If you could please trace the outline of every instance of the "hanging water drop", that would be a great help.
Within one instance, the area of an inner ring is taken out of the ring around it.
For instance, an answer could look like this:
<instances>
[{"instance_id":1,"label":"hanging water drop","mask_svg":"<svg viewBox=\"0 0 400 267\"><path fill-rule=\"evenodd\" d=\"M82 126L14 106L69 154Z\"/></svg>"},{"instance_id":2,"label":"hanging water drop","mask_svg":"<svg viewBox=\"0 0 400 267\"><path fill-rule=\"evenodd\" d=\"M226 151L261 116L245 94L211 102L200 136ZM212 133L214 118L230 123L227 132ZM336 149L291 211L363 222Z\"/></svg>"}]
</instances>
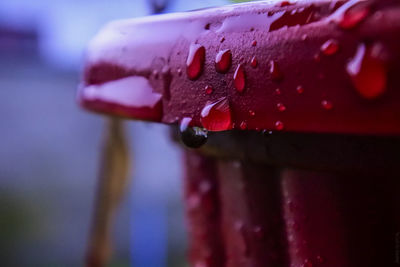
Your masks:
<instances>
[{"instance_id":1,"label":"hanging water drop","mask_svg":"<svg viewBox=\"0 0 400 267\"><path fill-rule=\"evenodd\" d=\"M197 127L190 127L191 122L193 118L191 118L186 117L181 120L180 127L180 133L182 142L187 146L191 148L198 148L205 144L207 140L207 131L201 128Z\"/></svg>"}]
</instances>

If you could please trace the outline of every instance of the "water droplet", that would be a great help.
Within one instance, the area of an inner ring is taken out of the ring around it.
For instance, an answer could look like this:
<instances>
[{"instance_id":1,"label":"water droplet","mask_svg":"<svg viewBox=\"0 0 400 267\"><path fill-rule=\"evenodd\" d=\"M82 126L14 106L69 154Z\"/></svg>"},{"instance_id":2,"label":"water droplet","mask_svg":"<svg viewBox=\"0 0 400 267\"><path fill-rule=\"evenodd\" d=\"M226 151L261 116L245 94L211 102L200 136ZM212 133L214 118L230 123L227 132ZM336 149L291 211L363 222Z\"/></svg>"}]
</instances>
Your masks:
<instances>
[{"instance_id":1,"label":"water droplet","mask_svg":"<svg viewBox=\"0 0 400 267\"><path fill-rule=\"evenodd\" d=\"M181 121L179 126L180 132L182 132L188 129L189 128L192 121L192 118L188 117L184 117Z\"/></svg>"},{"instance_id":2,"label":"water droplet","mask_svg":"<svg viewBox=\"0 0 400 267\"><path fill-rule=\"evenodd\" d=\"M237 91L241 93L242 92L244 91L245 87L245 75L244 68L242 64L239 64L234 74L234 85Z\"/></svg>"},{"instance_id":3,"label":"water droplet","mask_svg":"<svg viewBox=\"0 0 400 267\"><path fill-rule=\"evenodd\" d=\"M226 73L229 69L231 65L232 59L232 55L230 50L228 49L220 51L219 51L216 56L215 63L215 67L217 71L218 72L222 73Z\"/></svg>"},{"instance_id":4,"label":"water droplet","mask_svg":"<svg viewBox=\"0 0 400 267\"><path fill-rule=\"evenodd\" d=\"M301 230L300 229L300 227L298 223L297 222L293 222L292 225L294 230L295 229L297 231Z\"/></svg>"},{"instance_id":5,"label":"water droplet","mask_svg":"<svg viewBox=\"0 0 400 267\"><path fill-rule=\"evenodd\" d=\"M292 3L289 2L291 1L283 1L278 5L281 7L283 7L291 5Z\"/></svg>"},{"instance_id":6,"label":"water droplet","mask_svg":"<svg viewBox=\"0 0 400 267\"><path fill-rule=\"evenodd\" d=\"M328 56L333 55L338 51L339 47L339 45L337 41L333 39L328 39L321 47L321 51L323 54Z\"/></svg>"},{"instance_id":7,"label":"water droplet","mask_svg":"<svg viewBox=\"0 0 400 267\"><path fill-rule=\"evenodd\" d=\"M247 129L247 125L246 121L242 121L240 124L240 129L242 130L246 130Z\"/></svg>"},{"instance_id":8,"label":"water droplet","mask_svg":"<svg viewBox=\"0 0 400 267\"><path fill-rule=\"evenodd\" d=\"M198 127L190 127L191 122L193 118L186 117L181 120L180 127L180 133L182 142L187 146L191 148L198 148L205 144L207 140L207 131Z\"/></svg>"},{"instance_id":9,"label":"water droplet","mask_svg":"<svg viewBox=\"0 0 400 267\"><path fill-rule=\"evenodd\" d=\"M187 59L186 66L187 64L187 75L189 79L194 80L198 78L201 74L203 70L205 58L205 47L198 44L193 44L190 46L189 53Z\"/></svg>"},{"instance_id":10,"label":"water droplet","mask_svg":"<svg viewBox=\"0 0 400 267\"><path fill-rule=\"evenodd\" d=\"M270 24L269 31L272 31L280 29L284 27L290 27L298 25L304 25L315 21L319 19L316 11L315 6L311 5L310 6L275 12L272 12L268 14L271 18L271 22Z\"/></svg>"},{"instance_id":11,"label":"water droplet","mask_svg":"<svg viewBox=\"0 0 400 267\"><path fill-rule=\"evenodd\" d=\"M276 88L278 89L275 89L275 93L276 95L280 95L281 93L281 92L280 88Z\"/></svg>"},{"instance_id":12,"label":"water droplet","mask_svg":"<svg viewBox=\"0 0 400 267\"><path fill-rule=\"evenodd\" d=\"M255 39L252 43L252 45L253 47L257 45L257 41Z\"/></svg>"},{"instance_id":13,"label":"water droplet","mask_svg":"<svg viewBox=\"0 0 400 267\"><path fill-rule=\"evenodd\" d=\"M231 113L229 103L227 99L223 97L214 102L207 102L205 106L201 112L201 122L204 128L211 131L222 131L231 129Z\"/></svg>"},{"instance_id":14,"label":"water droplet","mask_svg":"<svg viewBox=\"0 0 400 267\"><path fill-rule=\"evenodd\" d=\"M333 105L331 101L327 100L322 100L321 103L322 107L327 110L331 110L333 107Z\"/></svg>"},{"instance_id":15,"label":"water droplet","mask_svg":"<svg viewBox=\"0 0 400 267\"><path fill-rule=\"evenodd\" d=\"M255 116L255 111L251 110L249 110L249 115L251 116Z\"/></svg>"},{"instance_id":16,"label":"water droplet","mask_svg":"<svg viewBox=\"0 0 400 267\"><path fill-rule=\"evenodd\" d=\"M304 90L303 86L300 85L296 87L296 90L298 94L303 94Z\"/></svg>"},{"instance_id":17,"label":"water droplet","mask_svg":"<svg viewBox=\"0 0 400 267\"><path fill-rule=\"evenodd\" d=\"M354 0L348 2L339 8L332 16L337 22L339 26L343 29L352 29L358 25L369 15L370 11L370 3L362 1Z\"/></svg>"},{"instance_id":18,"label":"water droplet","mask_svg":"<svg viewBox=\"0 0 400 267\"><path fill-rule=\"evenodd\" d=\"M205 91L207 95L208 95L212 94L213 90L213 89L210 85L206 85L205 87Z\"/></svg>"},{"instance_id":19,"label":"water droplet","mask_svg":"<svg viewBox=\"0 0 400 267\"><path fill-rule=\"evenodd\" d=\"M254 68L256 68L258 64L257 58L254 56L253 56L250 62L250 65Z\"/></svg>"},{"instance_id":20,"label":"water droplet","mask_svg":"<svg viewBox=\"0 0 400 267\"><path fill-rule=\"evenodd\" d=\"M383 49L381 45L377 44L368 47L364 44L360 44L357 49L355 56L349 61L346 68L347 72L351 78L354 86L360 95L368 99L373 99L383 94L386 90L387 77L386 66L385 61L381 58L382 49Z\"/></svg>"},{"instance_id":21,"label":"water droplet","mask_svg":"<svg viewBox=\"0 0 400 267\"><path fill-rule=\"evenodd\" d=\"M275 129L279 131L283 130L284 129L284 125L283 122L279 121L276 121L275 124Z\"/></svg>"},{"instance_id":22,"label":"water droplet","mask_svg":"<svg viewBox=\"0 0 400 267\"><path fill-rule=\"evenodd\" d=\"M277 103L277 107L278 111L282 112L286 110L286 108L284 104L282 103Z\"/></svg>"},{"instance_id":23,"label":"water droplet","mask_svg":"<svg viewBox=\"0 0 400 267\"><path fill-rule=\"evenodd\" d=\"M279 81L283 79L283 74L280 69L276 61L272 60L270 62L270 69L271 79L275 81Z\"/></svg>"}]
</instances>

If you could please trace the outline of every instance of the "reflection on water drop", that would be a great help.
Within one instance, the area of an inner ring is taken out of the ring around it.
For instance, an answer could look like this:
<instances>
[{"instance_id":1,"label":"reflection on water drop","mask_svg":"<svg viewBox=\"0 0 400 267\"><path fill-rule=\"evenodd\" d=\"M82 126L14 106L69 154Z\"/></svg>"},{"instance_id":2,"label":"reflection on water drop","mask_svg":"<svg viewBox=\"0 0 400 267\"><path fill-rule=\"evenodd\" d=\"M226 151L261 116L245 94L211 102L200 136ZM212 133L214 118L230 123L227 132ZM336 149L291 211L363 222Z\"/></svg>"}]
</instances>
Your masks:
<instances>
[{"instance_id":1,"label":"reflection on water drop","mask_svg":"<svg viewBox=\"0 0 400 267\"><path fill-rule=\"evenodd\" d=\"M282 112L286 110L286 108L284 104L282 103L277 103L277 106L276 104L278 111Z\"/></svg>"},{"instance_id":2,"label":"reflection on water drop","mask_svg":"<svg viewBox=\"0 0 400 267\"><path fill-rule=\"evenodd\" d=\"M231 112L228 100L224 97L214 102L207 102L201 112L201 122L204 128L210 131L222 131L231 129L232 125L231 120Z\"/></svg>"},{"instance_id":3,"label":"reflection on water drop","mask_svg":"<svg viewBox=\"0 0 400 267\"><path fill-rule=\"evenodd\" d=\"M355 27L361 23L369 14L371 10L370 9L370 1L365 1L353 0L348 2L342 6L331 16L333 20L335 20L342 29L351 29Z\"/></svg>"},{"instance_id":4,"label":"reflection on water drop","mask_svg":"<svg viewBox=\"0 0 400 267\"><path fill-rule=\"evenodd\" d=\"M239 126L240 126L241 131L242 130L246 130L247 129L247 125L246 121L242 121Z\"/></svg>"},{"instance_id":5,"label":"reflection on water drop","mask_svg":"<svg viewBox=\"0 0 400 267\"><path fill-rule=\"evenodd\" d=\"M234 85L236 89L239 93L243 92L245 88L245 75L244 68L242 64L239 64L234 74Z\"/></svg>"},{"instance_id":6,"label":"reflection on water drop","mask_svg":"<svg viewBox=\"0 0 400 267\"><path fill-rule=\"evenodd\" d=\"M322 107L327 110L331 110L333 107L333 105L331 101L327 100L322 100L321 103Z\"/></svg>"},{"instance_id":7,"label":"reflection on water drop","mask_svg":"<svg viewBox=\"0 0 400 267\"><path fill-rule=\"evenodd\" d=\"M351 78L354 86L360 95L367 99L373 99L378 97L386 91L387 77L386 63L382 56L383 52L383 47L379 44L375 44L367 47L365 44L360 44L357 49L356 53L347 65L347 72Z\"/></svg>"},{"instance_id":8,"label":"reflection on water drop","mask_svg":"<svg viewBox=\"0 0 400 267\"><path fill-rule=\"evenodd\" d=\"M283 74L280 69L276 61L272 60L270 62L270 70L269 70L271 75L271 79L275 81L279 81L283 79Z\"/></svg>"},{"instance_id":9,"label":"reflection on water drop","mask_svg":"<svg viewBox=\"0 0 400 267\"><path fill-rule=\"evenodd\" d=\"M281 7L283 7L291 5L290 1L283 1L278 5Z\"/></svg>"},{"instance_id":10,"label":"reflection on water drop","mask_svg":"<svg viewBox=\"0 0 400 267\"><path fill-rule=\"evenodd\" d=\"M207 131L201 128L197 127L190 127L190 126L192 119L188 117L186 117L181 120L180 127L180 133L182 142L187 146L191 148L198 148L205 144L207 140Z\"/></svg>"},{"instance_id":11,"label":"reflection on water drop","mask_svg":"<svg viewBox=\"0 0 400 267\"><path fill-rule=\"evenodd\" d=\"M284 125L283 122L280 121L276 121L275 124L275 129L279 131L282 131L284 129Z\"/></svg>"},{"instance_id":12,"label":"reflection on water drop","mask_svg":"<svg viewBox=\"0 0 400 267\"><path fill-rule=\"evenodd\" d=\"M303 94L304 90L303 86L300 85L296 87L296 90L298 94Z\"/></svg>"},{"instance_id":13,"label":"reflection on water drop","mask_svg":"<svg viewBox=\"0 0 400 267\"><path fill-rule=\"evenodd\" d=\"M250 62L250 65L254 68L256 68L258 64L257 58L254 56L253 56Z\"/></svg>"},{"instance_id":14,"label":"reflection on water drop","mask_svg":"<svg viewBox=\"0 0 400 267\"><path fill-rule=\"evenodd\" d=\"M221 73L225 73L229 70L230 66L231 68L232 56L231 52L228 48L217 53L215 61L215 67L217 72Z\"/></svg>"},{"instance_id":15,"label":"reflection on water drop","mask_svg":"<svg viewBox=\"0 0 400 267\"><path fill-rule=\"evenodd\" d=\"M198 78L201 74L203 70L205 58L205 47L198 44L192 44L189 49L189 53L188 55L186 64L187 68L187 75L189 79L194 80Z\"/></svg>"},{"instance_id":16,"label":"reflection on water drop","mask_svg":"<svg viewBox=\"0 0 400 267\"><path fill-rule=\"evenodd\" d=\"M211 87L212 86L206 85L205 90L206 94L208 95L212 94L213 90L213 88Z\"/></svg>"},{"instance_id":17,"label":"reflection on water drop","mask_svg":"<svg viewBox=\"0 0 400 267\"><path fill-rule=\"evenodd\" d=\"M333 39L331 39L327 41L321 46L321 51L323 54L328 56L333 55L338 51L339 47L339 45L337 41Z\"/></svg>"}]
</instances>

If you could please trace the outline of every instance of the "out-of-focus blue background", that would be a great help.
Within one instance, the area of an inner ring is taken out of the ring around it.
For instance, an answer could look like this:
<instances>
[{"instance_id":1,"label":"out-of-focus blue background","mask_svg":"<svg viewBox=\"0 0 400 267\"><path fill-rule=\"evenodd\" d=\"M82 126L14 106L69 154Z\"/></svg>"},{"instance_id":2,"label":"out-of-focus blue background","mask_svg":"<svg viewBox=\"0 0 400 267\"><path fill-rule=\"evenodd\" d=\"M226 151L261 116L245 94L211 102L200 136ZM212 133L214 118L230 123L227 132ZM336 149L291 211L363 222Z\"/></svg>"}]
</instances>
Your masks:
<instances>
[{"instance_id":1,"label":"out-of-focus blue background","mask_svg":"<svg viewBox=\"0 0 400 267\"><path fill-rule=\"evenodd\" d=\"M82 266L91 216L104 120L101 116L82 111L75 102L75 89L79 81L79 73L85 46L102 25L111 20L148 15L154 12L150 3L167 2L159 0L0 0L0 266ZM179 147L169 141L166 126L134 122L128 122L129 143L134 153L134 179L118 212L114 233L114 253L112 266L156 267L161 266L185 266L185 250L186 242L181 195L181 172ZM170 0L164 12L180 11L225 4L226 0Z\"/></svg>"}]
</instances>

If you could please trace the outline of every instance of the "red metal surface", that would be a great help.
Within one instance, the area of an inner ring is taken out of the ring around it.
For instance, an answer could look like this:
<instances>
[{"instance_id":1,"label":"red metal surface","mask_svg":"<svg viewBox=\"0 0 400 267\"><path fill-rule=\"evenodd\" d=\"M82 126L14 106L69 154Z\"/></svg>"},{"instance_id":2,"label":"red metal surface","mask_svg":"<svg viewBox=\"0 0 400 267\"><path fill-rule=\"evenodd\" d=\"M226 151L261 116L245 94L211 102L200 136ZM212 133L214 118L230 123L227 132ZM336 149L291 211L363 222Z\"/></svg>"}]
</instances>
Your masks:
<instances>
[{"instance_id":1,"label":"red metal surface","mask_svg":"<svg viewBox=\"0 0 400 267\"><path fill-rule=\"evenodd\" d=\"M236 161L224 161L218 161L218 178L220 182L220 188L219 193L222 219L221 223L226 259L226 267L235 267L252 266L256 267L271 266L289 266L289 260L287 256L286 244L285 225L282 214L281 203L279 174L276 168L267 165Z\"/></svg>"},{"instance_id":2,"label":"red metal surface","mask_svg":"<svg viewBox=\"0 0 400 267\"><path fill-rule=\"evenodd\" d=\"M194 152L187 152L186 203L191 205L188 197L198 193L198 185L200 181L207 182L210 177L218 186L213 187L212 200L205 205L198 205L197 210L188 210L189 225L191 230L191 259L194 267L198 262L204 262L205 255L209 256L206 266L246 267L251 266L283 267L287 266L300 267L304 266L345 267L372 266L396 266L396 252L395 239L400 227L399 209L400 205L399 197L400 183L398 175L384 172L380 175L363 175L355 173L342 174L291 169L279 169L268 165L236 160L226 160L202 156ZM207 204L218 210L218 216L209 216Z\"/></svg>"},{"instance_id":3,"label":"red metal surface","mask_svg":"<svg viewBox=\"0 0 400 267\"><path fill-rule=\"evenodd\" d=\"M193 117L192 126L208 126L201 123L201 113L205 106L222 98L226 99L232 119L231 126L237 129L260 129L294 131L363 134L396 135L400 134L400 80L397 74L400 67L400 7L399 1L356 1L352 0L339 7L344 1L300 1L296 4L282 5L265 2L257 2L189 12L113 22L107 26L94 38L87 52L84 78L79 95L80 104L90 110L132 118L159 121L166 123L177 123L184 117ZM221 71L217 56L228 48L232 56L231 64L225 56L226 70ZM231 127L224 127L210 130L224 130ZM206 87L212 88L212 93L207 93ZM122 97L109 97L117 94Z\"/></svg>"},{"instance_id":4,"label":"red metal surface","mask_svg":"<svg viewBox=\"0 0 400 267\"><path fill-rule=\"evenodd\" d=\"M382 172L380 176L349 174L339 174L294 170L284 170L281 177L285 219L287 236L289 241L289 252L292 266L301 266L307 262L312 263L317 266L395 266L395 247L393 242L400 222L396 217L399 210L399 202L394 199L399 189L398 175L392 175Z\"/></svg>"},{"instance_id":5,"label":"red metal surface","mask_svg":"<svg viewBox=\"0 0 400 267\"><path fill-rule=\"evenodd\" d=\"M189 254L189 258L194 267L215 266L224 266L225 256L223 249L223 243L221 238L220 219L220 208L218 196L219 187L219 183L217 179L217 167L213 158L199 155L196 152L192 153L187 152L185 157L186 175L184 182L186 212L188 223L188 227L190 239Z\"/></svg>"}]
</instances>

